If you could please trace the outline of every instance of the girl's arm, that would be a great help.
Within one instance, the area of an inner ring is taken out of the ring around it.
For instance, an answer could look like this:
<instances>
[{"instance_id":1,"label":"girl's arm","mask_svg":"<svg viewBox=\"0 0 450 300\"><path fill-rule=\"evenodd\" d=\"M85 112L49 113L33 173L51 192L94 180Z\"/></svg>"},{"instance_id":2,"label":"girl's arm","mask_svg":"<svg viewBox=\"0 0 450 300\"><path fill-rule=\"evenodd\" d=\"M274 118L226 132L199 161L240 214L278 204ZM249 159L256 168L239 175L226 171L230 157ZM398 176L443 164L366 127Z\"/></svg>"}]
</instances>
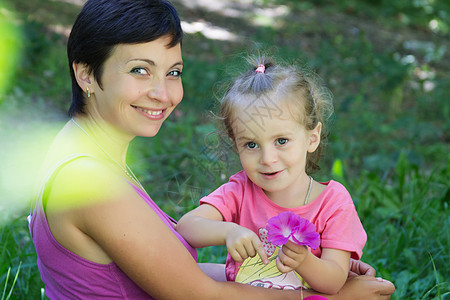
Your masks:
<instances>
[{"instance_id":1,"label":"girl's arm","mask_svg":"<svg viewBox=\"0 0 450 300\"><path fill-rule=\"evenodd\" d=\"M231 222L224 222L222 214L214 207L208 204L203 204L198 207L181 218L178 223L176 229L192 246L198 248L217 245L226 245L229 253L234 260L238 262L242 262L248 257L252 257L258 254L264 262L268 262L267 255L257 235L251 230Z\"/></svg>"},{"instance_id":2,"label":"girl's arm","mask_svg":"<svg viewBox=\"0 0 450 300\"><path fill-rule=\"evenodd\" d=\"M346 281L349 270L350 253L346 251L326 248L323 249L321 258L317 257L313 254L304 246L288 241L288 243L282 247L277 260L277 267L282 272L287 272L293 269L315 290L325 293L334 294L340 290Z\"/></svg>"},{"instance_id":3,"label":"girl's arm","mask_svg":"<svg viewBox=\"0 0 450 300\"><path fill-rule=\"evenodd\" d=\"M177 232L181 234L193 247L200 248L208 246L223 245L225 244L227 234L235 228L237 227L237 224L229 222L223 222L223 216L216 208L208 204L203 204L187 213L178 221L176 228Z\"/></svg>"}]
</instances>

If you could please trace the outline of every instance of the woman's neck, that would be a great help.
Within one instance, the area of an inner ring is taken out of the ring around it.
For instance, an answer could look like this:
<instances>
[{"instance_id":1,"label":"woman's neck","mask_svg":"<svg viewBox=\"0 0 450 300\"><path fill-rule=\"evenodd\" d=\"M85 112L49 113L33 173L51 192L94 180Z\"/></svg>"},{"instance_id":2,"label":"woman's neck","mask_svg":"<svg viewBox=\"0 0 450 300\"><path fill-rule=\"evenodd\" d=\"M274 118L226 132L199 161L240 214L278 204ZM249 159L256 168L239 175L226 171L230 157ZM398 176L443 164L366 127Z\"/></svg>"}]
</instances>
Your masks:
<instances>
[{"instance_id":1,"label":"woman's neck","mask_svg":"<svg viewBox=\"0 0 450 300\"><path fill-rule=\"evenodd\" d=\"M100 150L103 154L123 167L126 167L126 156L128 147L130 142L133 138L122 133L105 121L95 119L89 116L76 116L72 118L72 124L68 124L68 125L81 132L83 141L88 149L93 149Z\"/></svg>"}]
</instances>

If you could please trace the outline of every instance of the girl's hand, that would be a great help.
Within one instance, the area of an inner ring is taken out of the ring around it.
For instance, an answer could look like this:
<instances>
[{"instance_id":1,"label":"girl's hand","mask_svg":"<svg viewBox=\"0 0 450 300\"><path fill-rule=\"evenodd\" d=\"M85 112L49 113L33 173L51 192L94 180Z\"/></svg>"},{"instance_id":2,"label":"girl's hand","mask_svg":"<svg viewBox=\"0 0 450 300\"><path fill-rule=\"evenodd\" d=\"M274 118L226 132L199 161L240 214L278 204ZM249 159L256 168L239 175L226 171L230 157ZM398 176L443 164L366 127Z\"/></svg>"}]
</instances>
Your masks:
<instances>
[{"instance_id":1,"label":"girl's hand","mask_svg":"<svg viewBox=\"0 0 450 300\"><path fill-rule=\"evenodd\" d=\"M249 257L254 257L257 253L265 265L269 263L267 255L259 238L253 231L244 227L237 225L227 233L226 240L226 244L228 252L231 256L236 262L242 262Z\"/></svg>"},{"instance_id":2,"label":"girl's hand","mask_svg":"<svg viewBox=\"0 0 450 300\"><path fill-rule=\"evenodd\" d=\"M307 247L303 245L299 245L288 240L288 242L280 248L278 253L278 257L276 261L276 265L280 272L285 273L298 269L309 254L309 251Z\"/></svg>"}]
</instances>

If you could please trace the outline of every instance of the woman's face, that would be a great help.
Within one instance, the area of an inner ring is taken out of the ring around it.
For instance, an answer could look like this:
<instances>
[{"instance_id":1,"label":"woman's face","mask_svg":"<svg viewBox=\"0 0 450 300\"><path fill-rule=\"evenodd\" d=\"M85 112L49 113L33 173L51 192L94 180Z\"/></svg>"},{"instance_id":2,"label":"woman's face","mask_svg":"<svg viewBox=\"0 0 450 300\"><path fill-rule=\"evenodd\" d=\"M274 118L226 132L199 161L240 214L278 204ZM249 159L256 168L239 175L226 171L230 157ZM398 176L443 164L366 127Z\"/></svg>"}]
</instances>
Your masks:
<instances>
[{"instance_id":1,"label":"woman's face","mask_svg":"<svg viewBox=\"0 0 450 300\"><path fill-rule=\"evenodd\" d=\"M93 87L94 97L87 99L88 109L126 135L151 137L156 135L164 121L181 101L183 96L183 90L181 76L183 65L180 44L170 48L165 47L170 42L170 37L163 37L151 42L138 44L119 44L113 51L112 55L105 61L101 78L102 88L95 81Z\"/></svg>"}]
</instances>

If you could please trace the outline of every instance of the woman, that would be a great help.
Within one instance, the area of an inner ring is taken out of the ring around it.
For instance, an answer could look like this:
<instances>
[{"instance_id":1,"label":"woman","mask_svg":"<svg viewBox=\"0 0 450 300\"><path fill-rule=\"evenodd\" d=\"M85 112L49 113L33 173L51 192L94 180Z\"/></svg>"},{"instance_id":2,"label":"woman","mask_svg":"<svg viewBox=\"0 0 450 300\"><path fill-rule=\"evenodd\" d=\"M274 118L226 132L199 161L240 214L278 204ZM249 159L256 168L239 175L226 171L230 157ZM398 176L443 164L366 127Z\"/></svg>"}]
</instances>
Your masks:
<instances>
[{"instance_id":1,"label":"woman","mask_svg":"<svg viewBox=\"0 0 450 300\"><path fill-rule=\"evenodd\" d=\"M299 291L287 291L271 290L228 282L215 281L201 270L196 262L197 254L174 230L176 222L163 213L150 198L126 164L125 159L130 141L136 136L152 137L157 134L162 124L182 99L183 90L180 76L183 68L181 49L182 32L177 13L167 1L143 0L88 0L76 20L68 42L68 54L72 83L73 96L69 114L72 118L57 135L50 148L44 164L41 187L30 220L30 230L36 249L41 277L46 286L46 295L51 299L199 299L220 298L298 299L302 296ZM341 299L359 297L381 299L393 293L392 283L378 281L369 276L358 276L348 281L340 293ZM354 261L354 271L361 267L370 273L374 270ZM209 273L212 269L207 266L204 270Z\"/></svg>"}]
</instances>

